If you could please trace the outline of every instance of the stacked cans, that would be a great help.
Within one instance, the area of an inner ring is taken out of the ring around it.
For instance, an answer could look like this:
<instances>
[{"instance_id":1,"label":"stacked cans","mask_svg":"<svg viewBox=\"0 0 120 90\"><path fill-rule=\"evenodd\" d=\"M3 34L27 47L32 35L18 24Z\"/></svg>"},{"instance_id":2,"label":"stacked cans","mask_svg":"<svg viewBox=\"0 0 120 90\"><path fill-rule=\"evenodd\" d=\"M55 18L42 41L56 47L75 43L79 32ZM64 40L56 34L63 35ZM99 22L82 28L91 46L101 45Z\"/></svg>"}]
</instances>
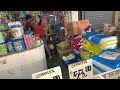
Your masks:
<instances>
[{"instance_id":1,"label":"stacked cans","mask_svg":"<svg viewBox=\"0 0 120 90\"><path fill-rule=\"evenodd\" d=\"M34 44L32 35L29 33L28 35L28 33L24 35L24 40L26 47L26 49L28 49L32 48Z\"/></svg>"}]
</instances>

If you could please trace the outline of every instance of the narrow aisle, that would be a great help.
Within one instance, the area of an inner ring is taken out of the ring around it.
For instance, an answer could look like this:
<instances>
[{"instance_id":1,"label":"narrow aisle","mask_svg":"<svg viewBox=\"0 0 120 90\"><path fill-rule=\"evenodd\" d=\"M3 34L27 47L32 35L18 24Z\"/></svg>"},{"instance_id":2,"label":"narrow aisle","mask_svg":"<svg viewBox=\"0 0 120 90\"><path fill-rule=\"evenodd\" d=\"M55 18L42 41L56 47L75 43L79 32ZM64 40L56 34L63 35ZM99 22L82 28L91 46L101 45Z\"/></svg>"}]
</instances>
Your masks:
<instances>
[{"instance_id":1,"label":"narrow aisle","mask_svg":"<svg viewBox=\"0 0 120 90\"><path fill-rule=\"evenodd\" d=\"M62 59L61 61L58 55L55 55L57 56L53 58L55 59L49 60L47 58L47 62L48 68L52 68L58 66L60 66L61 67L63 79L69 79L69 74L67 68L64 67L62 63Z\"/></svg>"}]
</instances>

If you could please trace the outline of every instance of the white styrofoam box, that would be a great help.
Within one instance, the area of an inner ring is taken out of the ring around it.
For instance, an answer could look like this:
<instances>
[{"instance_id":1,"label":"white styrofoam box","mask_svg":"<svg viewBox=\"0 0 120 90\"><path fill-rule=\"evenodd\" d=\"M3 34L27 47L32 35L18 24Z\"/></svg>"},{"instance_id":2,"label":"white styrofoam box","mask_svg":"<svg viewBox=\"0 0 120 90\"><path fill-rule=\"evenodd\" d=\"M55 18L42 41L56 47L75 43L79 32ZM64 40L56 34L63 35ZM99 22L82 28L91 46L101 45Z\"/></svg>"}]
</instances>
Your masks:
<instances>
[{"instance_id":1,"label":"white styrofoam box","mask_svg":"<svg viewBox=\"0 0 120 90\"><path fill-rule=\"evenodd\" d=\"M14 54L6 56L0 58L0 78L17 78L30 79L32 78L32 74L39 71L39 72L43 70L46 70L47 68L46 57L45 53L44 44L40 46L33 49L22 52L21 52ZM6 63L5 64L1 63L5 60Z\"/></svg>"}]
</instances>

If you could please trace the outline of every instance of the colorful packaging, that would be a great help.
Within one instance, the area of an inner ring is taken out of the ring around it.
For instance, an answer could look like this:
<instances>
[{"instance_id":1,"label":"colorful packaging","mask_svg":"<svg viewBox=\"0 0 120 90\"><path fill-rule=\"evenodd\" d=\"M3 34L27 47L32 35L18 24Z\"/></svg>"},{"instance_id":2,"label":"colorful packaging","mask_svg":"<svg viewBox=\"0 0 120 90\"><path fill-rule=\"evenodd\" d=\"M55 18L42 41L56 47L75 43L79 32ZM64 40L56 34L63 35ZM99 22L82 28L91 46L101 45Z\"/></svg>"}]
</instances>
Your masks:
<instances>
[{"instance_id":1,"label":"colorful packaging","mask_svg":"<svg viewBox=\"0 0 120 90\"><path fill-rule=\"evenodd\" d=\"M20 23L22 22L17 21L16 22L12 22L8 23L9 28L11 29L11 33L14 38L18 38L22 37L24 33L22 24Z\"/></svg>"},{"instance_id":2,"label":"colorful packaging","mask_svg":"<svg viewBox=\"0 0 120 90\"><path fill-rule=\"evenodd\" d=\"M5 42L7 42L7 45L9 52L13 52L14 51L14 47L12 39L9 39Z\"/></svg>"},{"instance_id":3,"label":"colorful packaging","mask_svg":"<svg viewBox=\"0 0 120 90\"><path fill-rule=\"evenodd\" d=\"M79 51L81 52L80 55L83 61L84 60L89 60L92 55L90 52L83 48Z\"/></svg>"},{"instance_id":4,"label":"colorful packaging","mask_svg":"<svg viewBox=\"0 0 120 90\"><path fill-rule=\"evenodd\" d=\"M32 35L24 35L24 40L26 48L28 49L32 48L34 43L33 42Z\"/></svg>"},{"instance_id":5,"label":"colorful packaging","mask_svg":"<svg viewBox=\"0 0 120 90\"><path fill-rule=\"evenodd\" d=\"M84 48L85 48L94 55L98 55L102 50L109 49L113 49L117 47L117 43L118 41L116 36L111 36L96 32L90 32L85 35L84 36L85 40L84 38L84 45L83 43Z\"/></svg>"},{"instance_id":6,"label":"colorful packaging","mask_svg":"<svg viewBox=\"0 0 120 90\"><path fill-rule=\"evenodd\" d=\"M0 43L1 43L5 42L5 38L4 37L3 32L0 32Z\"/></svg>"},{"instance_id":7,"label":"colorful packaging","mask_svg":"<svg viewBox=\"0 0 120 90\"><path fill-rule=\"evenodd\" d=\"M1 43L0 46L0 55L5 55L9 52L7 52L7 48L6 43Z\"/></svg>"},{"instance_id":8,"label":"colorful packaging","mask_svg":"<svg viewBox=\"0 0 120 90\"><path fill-rule=\"evenodd\" d=\"M25 48L24 41L23 43L23 38L19 38L17 39L13 39L13 42L15 49L16 52L23 51Z\"/></svg>"},{"instance_id":9,"label":"colorful packaging","mask_svg":"<svg viewBox=\"0 0 120 90\"><path fill-rule=\"evenodd\" d=\"M71 36L67 39L71 41L71 48L75 53L80 54L80 51L79 53L81 46L82 48L82 36L80 35L73 35L75 36Z\"/></svg>"},{"instance_id":10,"label":"colorful packaging","mask_svg":"<svg viewBox=\"0 0 120 90\"><path fill-rule=\"evenodd\" d=\"M97 55L102 51L103 47L99 44L98 45L90 42L88 40L84 39L84 42L83 47L87 49L91 54L96 55Z\"/></svg>"}]
</instances>

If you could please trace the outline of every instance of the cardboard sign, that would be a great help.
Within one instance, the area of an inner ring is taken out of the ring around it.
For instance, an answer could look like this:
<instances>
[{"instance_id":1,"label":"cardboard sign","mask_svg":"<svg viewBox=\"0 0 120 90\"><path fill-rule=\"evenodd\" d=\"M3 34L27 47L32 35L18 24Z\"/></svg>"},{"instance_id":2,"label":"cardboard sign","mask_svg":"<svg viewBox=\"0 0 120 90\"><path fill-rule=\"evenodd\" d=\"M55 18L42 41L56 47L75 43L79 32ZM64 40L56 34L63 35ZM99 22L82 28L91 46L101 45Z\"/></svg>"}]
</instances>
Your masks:
<instances>
[{"instance_id":1,"label":"cardboard sign","mask_svg":"<svg viewBox=\"0 0 120 90\"><path fill-rule=\"evenodd\" d=\"M120 79L120 68L117 69L103 73L100 75L106 79Z\"/></svg>"},{"instance_id":2,"label":"cardboard sign","mask_svg":"<svg viewBox=\"0 0 120 90\"><path fill-rule=\"evenodd\" d=\"M92 60L90 59L86 61L83 61L71 64L68 65L69 73L70 80L71 79L93 79L93 71Z\"/></svg>"},{"instance_id":3,"label":"cardboard sign","mask_svg":"<svg viewBox=\"0 0 120 90\"><path fill-rule=\"evenodd\" d=\"M62 79L62 75L60 66L59 66L46 70L36 73L32 74L32 79Z\"/></svg>"},{"instance_id":4,"label":"cardboard sign","mask_svg":"<svg viewBox=\"0 0 120 90\"><path fill-rule=\"evenodd\" d=\"M94 78L92 79L106 79L100 75L96 75L92 77Z\"/></svg>"}]
</instances>

